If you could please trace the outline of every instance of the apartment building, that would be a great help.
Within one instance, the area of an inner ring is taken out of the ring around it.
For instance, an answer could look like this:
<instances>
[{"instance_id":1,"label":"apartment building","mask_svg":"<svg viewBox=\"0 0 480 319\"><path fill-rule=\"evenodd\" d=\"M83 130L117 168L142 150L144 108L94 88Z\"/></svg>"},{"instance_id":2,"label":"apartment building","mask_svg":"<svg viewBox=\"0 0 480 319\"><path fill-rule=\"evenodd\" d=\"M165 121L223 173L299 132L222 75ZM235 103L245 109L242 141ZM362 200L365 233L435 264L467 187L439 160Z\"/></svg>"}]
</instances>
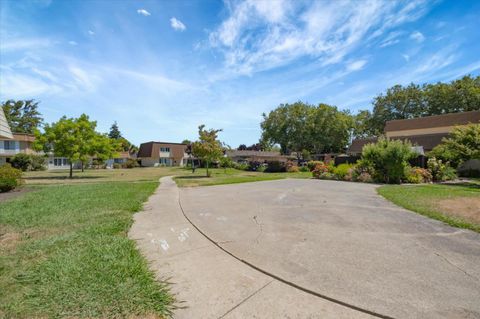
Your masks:
<instances>
[{"instance_id":1,"label":"apartment building","mask_svg":"<svg viewBox=\"0 0 480 319\"><path fill-rule=\"evenodd\" d=\"M138 152L137 157L140 160L141 166L151 167L154 166L182 166L186 165L189 156L186 152L187 148L187 144L176 143L162 142L158 142L150 141L152 142L143 143L141 144Z\"/></svg>"}]
</instances>

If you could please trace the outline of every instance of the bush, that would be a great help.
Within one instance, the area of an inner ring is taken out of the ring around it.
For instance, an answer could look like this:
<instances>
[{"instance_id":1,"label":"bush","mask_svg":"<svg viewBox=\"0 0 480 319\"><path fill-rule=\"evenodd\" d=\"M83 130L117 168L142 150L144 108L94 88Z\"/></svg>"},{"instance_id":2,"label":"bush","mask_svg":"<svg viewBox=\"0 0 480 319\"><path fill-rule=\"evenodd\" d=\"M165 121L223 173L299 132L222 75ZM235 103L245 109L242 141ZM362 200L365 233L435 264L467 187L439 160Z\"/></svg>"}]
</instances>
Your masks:
<instances>
[{"instance_id":1,"label":"bush","mask_svg":"<svg viewBox=\"0 0 480 319\"><path fill-rule=\"evenodd\" d=\"M33 171L47 170L47 159L45 156L41 155L30 155L31 161L31 165L30 169Z\"/></svg>"},{"instance_id":2,"label":"bush","mask_svg":"<svg viewBox=\"0 0 480 319\"><path fill-rule=\"evenodd\" d=\"M315 167L312 171L312 174L314 178L321 178L326 176L326 173L330 173L329 167L322 162L317 162L316 166Z\"/></svg>"},{"instance_id":3,"label":"bush","mask_svg":"<svg viewBox=\"0 0 480 319\"><path fill-rule=\"evenodd\" d=\"M341 164L336 167L333 168L333 172L338 179L342 180L346 180L346 178L349 173L350 175L350 176L347 180L351 180L351 172L354 165L345 163L343 164Z\"/></svg>"},{"instance_id":4,"label":"bush","mask_svg":"<svg viewBox=\"0 0 480 319\"><path fill-rule=\"evenodd\" d=\"M118 169L122 168L122 165L118 163L113 163L112 167L114 168L112 169Z\"/></svg>"},{"instance_id":5,"label":"bush","mask_svg":"<svg viewBox=\"0 0 480 319\"><path fill-rule=\"evenodd\" d=\"M299 172L299 167L291 161L288 161L286 165L286 171L291 173L295 172Z\"/></svg>"},{"instance_id":6,"label":"bush","mask_svg":"<svg viewBox=\"0 0 480 319\"><path fill-rule=\"evenodd\" d=\"M308 167L309 166L303 165L305 166L300 166L299 169L300 172L308 172L310 171Z\"/></svg>"},{"instance_id":7,"label":"bush","mask_svg":"<svg viewBox=\"0 0 480 319\"><path fill-rule=\"evenodd\" d=\"M126 162L121 165L123 169L124 168L125 168L129 169L134 168L139 166L138 162L134 159L130 159L129 157Z\"/></svg>"},{"instance_id":8,"label":"bush","mask_svg":"<svg viewBox=\"0 0 480 319\"><path fill-rule=\"evenodd\" d=\"M238 170L244 170L244 171L248 170L249 166L249 164L245 163L238 163L234 162L233 164L233 168L237 169Z\"/></svg>"},{"instance_id":9,"label":"bush","mask_svg":"<svg viewBox=\"0 0 480 319\"><path fill-rule=\"evenodd\" d=\"M13 168L20 169L20 170L25 171L29 170L31 165L31 157L28 155L24 153L20 153L18 154L17 154L12 158L10 162Z\"/></svg>"},{"instance_id":10,"label":"bush","mask_svg":"<svg viewBox=\"0 0 480 319\"><path fill-rule=\"evenodd\" d=\"M308 163L307 161L307 166L309 170L310 171L312 172L315 168L317 164L324 163L321 161L309 161Z\"/></svg>"},{"instance_id":11,"label":"bush","mask_svg":"<svg viewBox=\"0 0 480 319\"><path fill-rule=\"evenodd\" d=\"M373 168L374 172L373 179L378 182L391 183L400 183L405 176L405 169L409 166L408 161L415 156L410 143L399 140L391 140L383 138L380 138L376 144L368 144L363 147L362 154L362 161Z\"/></svg>"},{"instance_id":12,"label":"bush","mask_svg":"<svg viewBox=\"0 0 480 319\"><path fill-rule=\"evenodd\" d=\"M409 167L406 169L405 176L405 181L409 183L415 184L424 183L428 183L432 181L432 175L430 171L426 169L418 167Z\"/></svg>"},{"instance_id":13,"label":"bush","mask_svg":"<svg viewBox=\"0 0 480 319\"><path fill-rule=\"evenodd\" d=\"M373 179L370 173L366 172L362 172L361 174L356 177L356 181L360 182L369 183L373 182Z\"/></svg>"},{"instance_id":14,"label":"bush","mask_svg":"<svg viewBox=\"0 0 480 319\"><path fill-rule=\"evenodd\" d=\"M248 169L246 170L251 171L257 171L260 169L258 168L262 166L262 163L257 161L252 161L248 163Z\"/></svg>"},{"instance_id":15,"label":"bush","mask_svg":"<svg viewBox=\"0 0 480 319\"><path fill-rule=\"evenodd\" d=\"M285 172L286 170L286 165L283 163L279 161L271 161L266 163L268 166L265 171L268 172Z\"/></svg>"},{"instance_id":16,"label":"bush","mask_svg":"<svg viewBox=\"0 0 480 319\"><path fill-rule=\"evenodd\" d=\"M9 164L5 164L1 166L0 167L0 192L6 192L12 190L20 185L21 185L22 180L21 179L22 175L22 171L18 169L14 168Z\"/></svg>"},{"instance_id":17,"label":"bush","mask_svg":"<svg viewBox=\"0 0 480 319\"><path fill-rule=\"evenodd\" d=\"M448 162L445 163L441 160L434 157L428 159L427 164L428 168L430 171L432 175L433 181L444 181L453 180L457 178L456 170L450 166Z\"/></svg>"}]
</instances>

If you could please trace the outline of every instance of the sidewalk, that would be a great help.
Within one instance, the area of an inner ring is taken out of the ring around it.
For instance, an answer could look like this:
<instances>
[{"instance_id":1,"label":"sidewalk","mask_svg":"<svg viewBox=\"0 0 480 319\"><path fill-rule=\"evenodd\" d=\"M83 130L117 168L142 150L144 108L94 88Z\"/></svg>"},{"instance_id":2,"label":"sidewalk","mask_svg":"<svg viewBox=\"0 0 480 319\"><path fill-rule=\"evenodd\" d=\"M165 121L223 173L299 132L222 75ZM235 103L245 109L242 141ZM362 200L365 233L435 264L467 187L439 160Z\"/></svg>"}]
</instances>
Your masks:
<instances>
[{"instance_id":1,"label":"sidewalk","mask_svg":"<svg viewBox=\"0 0 480 319\"><path fill-rule=\"evenodd\" d=\"M165 177L160 180L161 184L146 204L143 211L134 215L134 223L129 233L129 237L137 242L138 247L149 262L158 279L168 280L177 299L179 308L175 313L175 318L343 318L367 318L371 316L307 293L290 286L256 270L227 254L197 231L183 215L179 205L179 191L171 177Z\"/></svg>"}]
</instances>

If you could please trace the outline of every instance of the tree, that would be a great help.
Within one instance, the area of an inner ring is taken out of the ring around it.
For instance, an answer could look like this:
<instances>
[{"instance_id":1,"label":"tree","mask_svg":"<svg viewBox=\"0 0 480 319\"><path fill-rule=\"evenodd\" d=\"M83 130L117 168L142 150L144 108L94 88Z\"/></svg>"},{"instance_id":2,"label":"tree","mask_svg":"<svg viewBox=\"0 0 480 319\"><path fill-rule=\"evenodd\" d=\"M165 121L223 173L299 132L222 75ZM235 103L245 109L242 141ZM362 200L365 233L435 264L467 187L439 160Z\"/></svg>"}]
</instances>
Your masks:
<instances>
[{"instance_id":1,"label":"tree","mask_svg":"<svg viewBox=\"0 0 480 319\"><path fill-rule=\"evenodd\" d=\"M38 102L31 100L20 100L16 101L12 100L8 100L2 104L2 105L6 118L10 126L12 132L19 133L24 133L33 134L35 130L39 127L43 120L40 113L38 111Z\"/></svg>"},{"instance_id":2,"label":"tree","mask_svg":"<svg viewBox=\"0 0 480 319\"><path fill-rule=\"evenodd\" d=\"M192 143L192 154L206 164L206 171L207 177L210 177L209 166L212 162L219 160L220 157L222 157L223 153L222 143L218 139L218 133L222 131L221 129L210 129L206 130L204 125L199 125L199 139Z\"/></svg>"},{"instance_id":3,"label":"tree","mask_svg":"<svg viewBox=\"0 0 480 319\"><path fill-rule=\"evenodd\" d=\"M118 139L122 138L122 136L116 121L112 124L112 125L108 134L108 136L112 139Z\"/></svg>"},{"instance_id":4,"label":"tree","mask_svg":"<svg viewBox=\"0 0 480 319\"><path fill-rule=\"evenodd\" d=\"M73 163L77 161L81 161L83 170L83 165L89 156L109 156L111 148L115 147L111 143L111 139L105 140L106 137L95 131L96 125L96 121L90 121L87 115L83 114L78 118L68 118L64 116L57 122L45 125L43 134L38 130L35 131L35 142L34 147L38 150L42 150L46 153L52 153L56 156L68 158L70 166L69 177L73 178ZM105 146L110 143L110 147Z\"/></svg>"},{"instance_id":5,"label":"tree","mask_svg":"<svg viewBox=\"0 0 480 319\"><path fill-rule=\"evenodd\" d=\"M262 132L262 145L272 145L279 144L282 153L287 154L291 152L296 152L299 158L304 150L311 153L316 153L335 152L343 150L347 145L349 138L349 132L353 125L352 117L346 112L339 111L336 107L325 104L320 104L317 106L306 104L302 102L297 102L293 104L282 104L267 115L263 114L264 119L261 124Z\"/></svg>"},{"instance_id":6,"label":"tree","mask_svg":"<svg viewBox=\"0 0 480 319\"><path fill-rule=\"evenodd\" d=\"M186 139L185 139L180 143L183 144L190 145L192 142L190 140Z\"/></svg>"},{"instance_id":7,"label":"tree","mask_svg":"<svg viewBox=\"0 0 480 319\"><path fill-rule=\"evenodd\" d=\"M472 124L467 126L457 127L450 133L449 137L443 139L441 144L437 145L428 155L450 162L455 167L471 159L480 159L480 124Z\"/></svg>"},{"instance_id":8,"label":"tree","mask_svg":"<svg viewBox=\"0 0 480 319\"><path fill-rule=\"evenodd\" d=\"M370 124L372 120L372 115L370 111L368 110L362 110L357 113L357 114L353 116L354 125L353 130L353 137L356 138L364 138L376 135L377 133L375 129L374 130Z\"/></svg>"}]
</instances>

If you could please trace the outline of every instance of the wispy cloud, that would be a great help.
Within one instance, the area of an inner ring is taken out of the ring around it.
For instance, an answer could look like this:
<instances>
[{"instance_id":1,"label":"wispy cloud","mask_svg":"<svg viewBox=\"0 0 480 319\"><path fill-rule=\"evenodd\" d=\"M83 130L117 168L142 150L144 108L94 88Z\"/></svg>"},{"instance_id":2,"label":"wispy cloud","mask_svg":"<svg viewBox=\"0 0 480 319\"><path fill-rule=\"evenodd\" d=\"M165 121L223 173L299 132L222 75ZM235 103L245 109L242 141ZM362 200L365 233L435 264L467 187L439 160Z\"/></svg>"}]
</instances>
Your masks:
<instances>
[{"instance_id":1,"label":"wispy cloud","mask_svg":"<svg viewBox=\"0 0 480 319\"><path fill-rule=\"evenodd\" d=\"M357 71L363 69L367 62L367 60L359 60L352 62L348 64L347 65L347 70L352 71Z\"/></svg>"},{"instance_id":2,"label":"wispy cloud","mask_svg":"<svg viewBox=\"0 0 480 319\"><path fill-rule=\"evenodd\" d=\"M4 52L17 51L31 49L38 49L51 46L54 43L50 39L46 38L22 38L8 39L3 38L2 41L2 45L0 46L0 50Z\"/></svg>"},{"instance_id":3,"label":"wispy cloud","mask_svg":"<svg viewBox=\"0 0 480 319\"><path fill-rule=\"evenodd\" d=\"M75 41L72 40L68 42L69 44L73 46L77 46L79 44Z\"/></svg>"},{"instance_id":4,"label":"wispy cloud","mask_svg":"<svg viewBox=\"0 0 480 319\"><path fill-rule=\"evenodd\" d=\"M91 30L88 30L88 34L91 35L95 35L95 32Z\"/></svg>"},{"instance_id":5,"label":"wispy cloud","mask_svg":"<svg viewBox=\"0 0 480 319\"><path fill-rule=\"evenodd\" d=\"M186 26L179 20L174 17L173 16L170 20L171 27L175 30L178 31L182 31L186 30Z\"/></svg>"},{"instance_id":6,"label":"wispy cloud","mask_svg":"<svg viewBox=\"0 0 480 319\"><path fill-rule=\"evenodd\" d=\"M425 36L420 32L418 31L414 31L414 32L410 34L410 38L420 43L424 41L425 40Z\"/></svg>"},{"instance_id":7,"label":"wispy cloud","mask_svg":"<svg viewBox=\"0 0 480 319\"><path fill-rule=\"evenodd\" d=\"M399 37L405 33L401 31L392 31L394 32L390 32L380 44L380 47L385 47L393 45L400 42Z\"/></svg>"},{"instance_id":8,"label":"wispy cloud","mask_svg":"<svg viewBox=\"0 0 480 319\"><path fill-rule=\"evenodd\" d=\"M250 74L284 65L289 62L302 57L308 57L319 60L325 65L339 63L359 45L365 45L370 36L377 31L377 36L382 34L387 27L393 27L405 22L419 18L425 11L425 1L415 1L407 3L378 1L372 0L360 7L356 1L316 2L308 5L298 2L277 1L268 2L248 0L240 3L229 3L229 15L216 30L210 33L210 45L223 53L225 65L228 69L240 74ZM266 6L274 3L273 7Z\"/></svg>"},{"instance_id":9,"label":"wispy cloud","mask_svg":"<svg viewBox=\"0 0 480 319\"><path fill-rule=\"evenodd\" d=\"M138 8L137 13L142 15L145 16L149 16L151 15L150 12L149 12L145 9L139 9Z\"/></svg>"}]
</instances>

